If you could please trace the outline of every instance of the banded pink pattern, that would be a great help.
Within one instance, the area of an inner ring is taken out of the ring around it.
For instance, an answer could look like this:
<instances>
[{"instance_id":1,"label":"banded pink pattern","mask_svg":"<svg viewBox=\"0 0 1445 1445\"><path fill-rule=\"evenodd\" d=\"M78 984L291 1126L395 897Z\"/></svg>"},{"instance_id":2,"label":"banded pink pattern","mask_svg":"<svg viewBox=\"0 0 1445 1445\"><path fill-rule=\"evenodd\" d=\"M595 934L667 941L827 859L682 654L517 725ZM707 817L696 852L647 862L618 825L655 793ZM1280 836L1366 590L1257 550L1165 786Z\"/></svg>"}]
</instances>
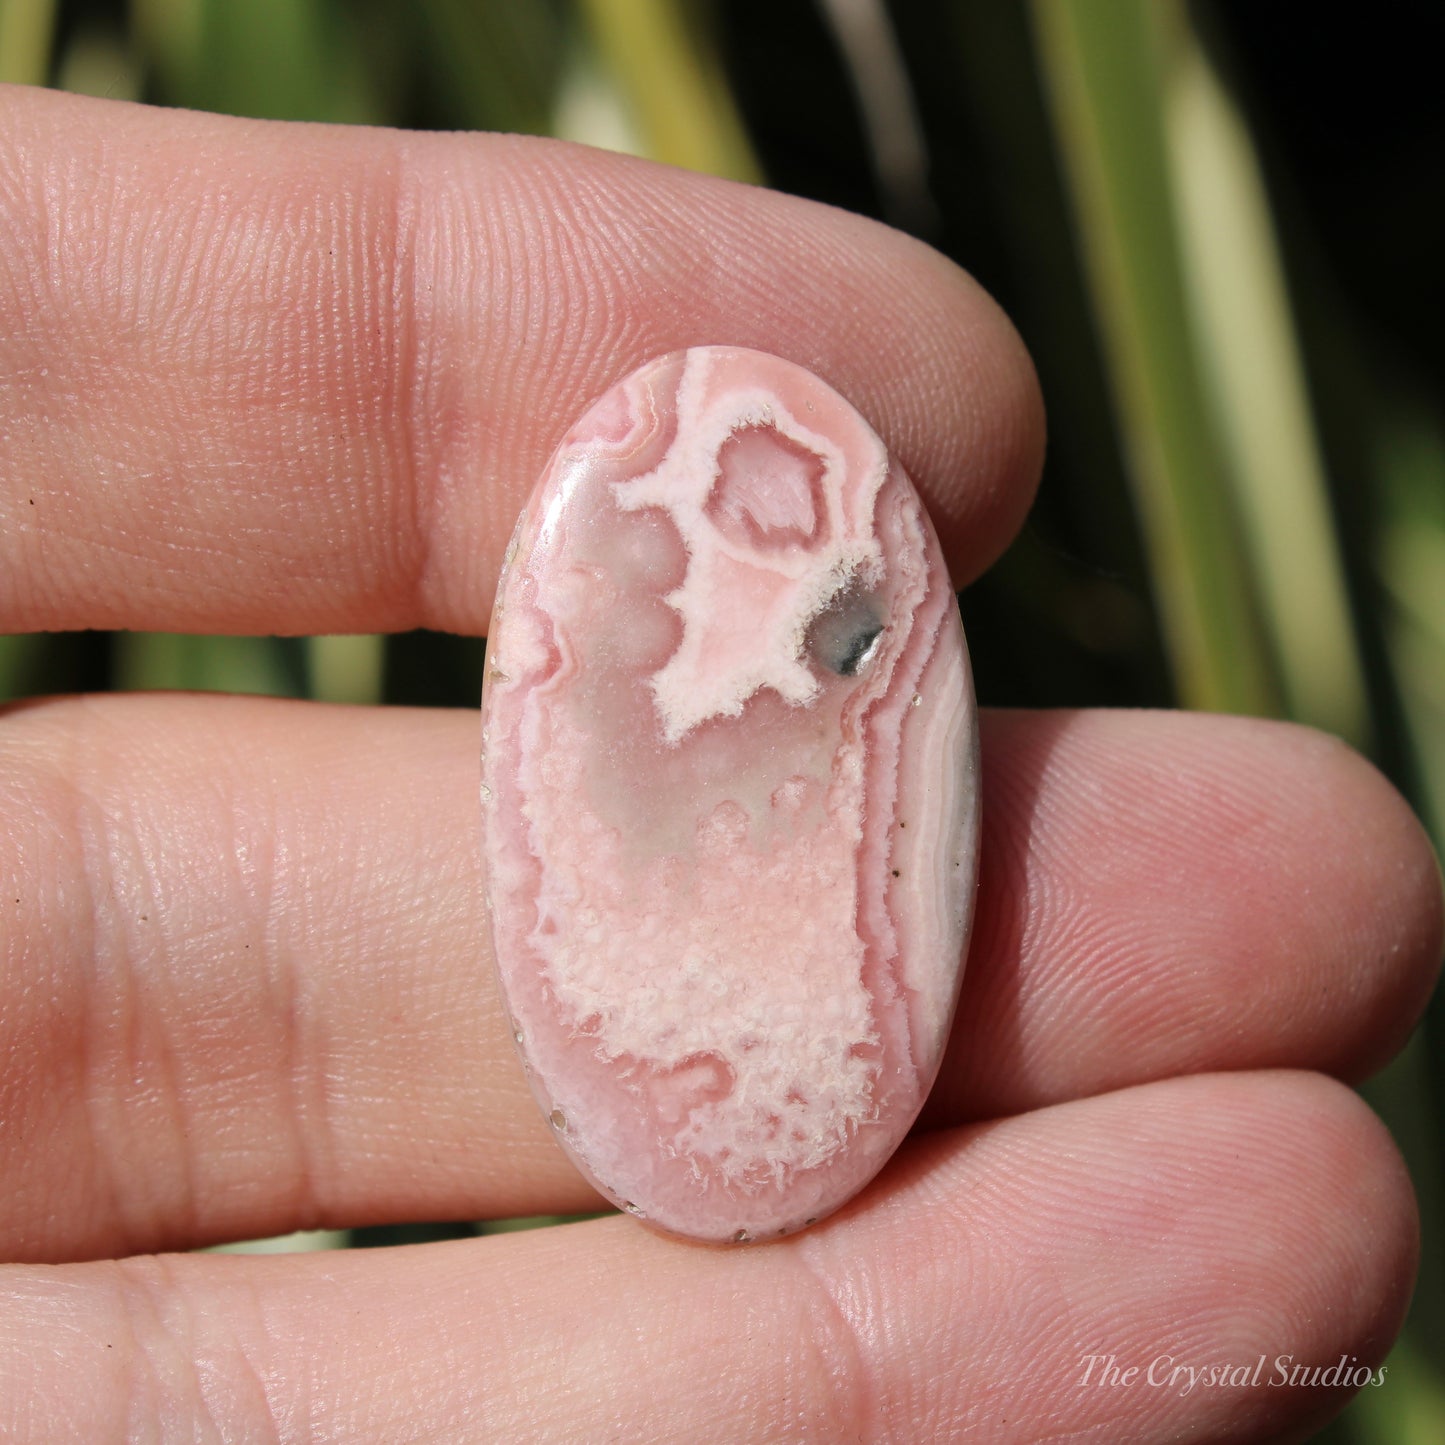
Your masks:
<instances>
[{"instance_id":1,"label":"banded pink pattern","mask_svg":"<svg viewBox=\"0 0 1445 1445\"><path fill-rule=\"evenodd\" d=\"M617 1204L670 1232L712 1242L786 1234L834 1210L872 1178L907 1132L936 1076L957 996L974 887L977 842L976 721L959 613L930 523L908 479L855 409L813 375L775 357L733 348L700 348L652 361L598 401L560 444L515 532L493 618L483 696L483 817L490 918L501 987L534 1091L571 1158Z\"/></svg>"}]
</instances>

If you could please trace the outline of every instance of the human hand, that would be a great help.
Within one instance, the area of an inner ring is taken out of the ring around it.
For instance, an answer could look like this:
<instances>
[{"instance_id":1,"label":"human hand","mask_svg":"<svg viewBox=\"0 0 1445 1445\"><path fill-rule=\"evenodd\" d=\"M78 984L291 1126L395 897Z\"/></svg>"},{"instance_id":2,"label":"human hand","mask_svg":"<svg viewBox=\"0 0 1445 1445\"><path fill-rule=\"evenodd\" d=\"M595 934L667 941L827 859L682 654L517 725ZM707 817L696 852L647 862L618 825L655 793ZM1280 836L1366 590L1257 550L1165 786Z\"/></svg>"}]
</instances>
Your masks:
<instances>
[{"instance_id":1,"label":"human hand","mask_svg":"<svg viewBox=\"0 0 1445 1445\"><path fill-rule=\"evenodd\" d=\"M146 696L34 701L0 715L0 1257L0 1435L7 1439L835 1440L1272 1438L1336 1409L1342 1390L1084 1381L1090 1356L1131 1367L1382 1358L1414 1278L1412 1190L1385 1130L1345 1087L1396 1051L1421 1010L1441 952L1440 882L1421 831L1388 784L1339 744L1296 728L1237 719L1147 714L985 714L981 901L954 1041L920 1131L870 1189L824 1225L776 1244L728 1251L682 1244L623 1219L410 1250L247 1258L152 1253L321 1225L584 1210L595 1203L536 1115L491 986L478 877L475 716L226 698ZM704 342L756 347L809 365L863 411L920 486L960 586L988 566L1022 521L1040 466L1044 423L1031 368L1007 321L962 274L922 246L865 221L795 200L542 141L286 127L0 90L0 627L323 633L428 627L480 634L517 509L560 433L589 400L649 356Z\"/></svg>"}]
</instances>

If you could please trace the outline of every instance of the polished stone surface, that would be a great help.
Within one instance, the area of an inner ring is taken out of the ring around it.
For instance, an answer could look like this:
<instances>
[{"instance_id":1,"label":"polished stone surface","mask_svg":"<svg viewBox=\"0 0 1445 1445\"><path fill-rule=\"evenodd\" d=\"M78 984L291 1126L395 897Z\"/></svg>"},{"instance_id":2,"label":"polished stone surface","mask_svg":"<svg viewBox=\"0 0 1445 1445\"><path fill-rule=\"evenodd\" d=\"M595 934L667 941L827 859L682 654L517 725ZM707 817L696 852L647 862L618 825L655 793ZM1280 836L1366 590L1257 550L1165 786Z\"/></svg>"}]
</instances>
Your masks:
<instances>
[{"instance_id":1,"label":"polished stone surface","mask_svg":"<svg viewBox=\"0 0 1445 1445\"><path fill-rule=\"evenodd\" d=\"M975 713L958 609L929 521L909 481L856 410L812 374L774 357L732 348L701 348L652 361L599 400L566 437L542 477L513 537L493 619L483 697L483 818L489 906L500 985L530 1082L558 1138L590 1180L623 1208L674 1234L718 1242L764 1239L795 1230L836 1209L872 1178L905 1135L937 1073L957 994L974 888L977 837Z\"/></svg>"}]
</instances>

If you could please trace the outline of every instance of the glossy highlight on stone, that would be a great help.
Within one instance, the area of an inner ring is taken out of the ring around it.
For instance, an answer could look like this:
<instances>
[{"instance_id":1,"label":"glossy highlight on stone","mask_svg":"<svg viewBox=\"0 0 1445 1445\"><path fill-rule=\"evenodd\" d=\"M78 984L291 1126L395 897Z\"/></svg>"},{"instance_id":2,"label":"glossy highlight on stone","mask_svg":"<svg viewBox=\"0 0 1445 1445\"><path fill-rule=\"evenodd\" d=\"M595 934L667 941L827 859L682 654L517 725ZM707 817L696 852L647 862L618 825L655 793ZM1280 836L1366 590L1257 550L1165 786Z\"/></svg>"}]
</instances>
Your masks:
<instances>
[{"instance_id":1,"label":"glossy highlight on stone","mask_svg":"<svg viewBox=\"0 0 1445 1445\"><path fill-rule=\"evenodd\" d=\"M958 609L930 523L908 479L852 405L807 371L764 353L715 346L671 354L646 365L601 398L566 436L539 482L510 545L490 633L483 696L483 832L490 918L500 986L530 1083L557 1137L590 1180L622 1208L667 1231L694 1239L736 1243L785 1235L835 1210L869 1181L905 1136L937 1074L957 995L974 890L978 818L975 712Z\"/></svg>"}]
</instances>

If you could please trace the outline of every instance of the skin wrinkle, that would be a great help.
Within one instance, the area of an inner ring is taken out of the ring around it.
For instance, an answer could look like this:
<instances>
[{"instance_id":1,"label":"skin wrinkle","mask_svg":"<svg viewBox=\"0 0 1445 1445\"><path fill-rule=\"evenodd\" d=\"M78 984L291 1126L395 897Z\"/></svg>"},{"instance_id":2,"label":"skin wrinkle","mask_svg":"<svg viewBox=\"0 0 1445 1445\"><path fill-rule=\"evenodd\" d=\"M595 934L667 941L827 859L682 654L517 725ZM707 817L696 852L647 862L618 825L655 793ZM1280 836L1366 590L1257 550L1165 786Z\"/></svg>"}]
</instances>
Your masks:
<instances>
[{"instance_id":1,"label":"skin wrinkle","mask_svg":"<svg viewBox=\"0 0 1445 1445\"><path fill-rule=\"evenodd\" d=\"M331 1201L336 1181L345 1176L345 1151L339 1143L332 1097L339 1077L345 1074L345 1062L334 1063L324 992L317 969L294 966L291 972L291 1017L297 1021L295 1052L295 1142L302 1165L302 1207L295 1216L316 1223L326 1221L338 1211ZM338 901L349 914L367 901L353 896L354 890L364 893L346 874L346 890ZM358 859L362 878L370 878L364 853ZM345 837L336 839L338 852L347 848ZM292 866L305 873L305 859ZM315 926L309 932L322 933L324 926ZM335 810L323 806L327 817ZM297 952L305 946L298 939Z\"/></svg>"},{"instance_id":2,"label":"skin wrinkle","mask_svg":"<svg viewBox=\"0 0 1445 1445\"><path fill-rule=\"evenodd\" d=\"M180 1216L187 1234L200 1231L207 1211L199 1185L196 1154L187 1142L204 1118L194 1118L184 1080L186 1048L184 1037L177 1046L175 1026L169 1023L165 1010L153 1011L155 1044L152 1050L159 1064L154 1091L164 1108L175 1142L170 1152L179 1175L179 1199L174 1186L165 1189L161 1197L153 1200L154 1216L135 1232L141 1238L152 1237L168 1220ZM114 813L117 826L130 822L125 832L134 867L144 887L134 895L130 917L118 910L112 930L126 959L120 970L127 970L144 951L136 934L151 921L164 949L168 906L164 894L164 862L160 849L147 849L143 841L145 817L122 820L119 808ZM131 1078L141 1075L146 1052L143 1046L134 1049ZM133 974L134 993L145 999L146 974ZM106 840L112 857L126 857L114 835ZM144 1002L137 1015L146 1013Z\"/></svg>"},{"instance_id":3,"label":"skin wrinkle","mask_svg":"<svg viewBox=\"0 0 1445 1445\"><path fill-rule=\"evenodd\" d=\"M70 839L80 862L79 875L85 894L84 947L79 956L87 975L86 985L67 991L67 998L74 1001L80 1012L74 1036L78 1045L77 1069L90 1155L84 1183L95 1213L115 1219L124 1235L129 1207L123 1171L108 1146L111 1138L108 1115L111 1101L105 1097L106 1072L99 1061L107 1055L110 1031L105 1021L106 1008L99 985L100 939L105 879L93 869L85 842L88 831L83 821L91 808L73 767L57 776L66 782Z\"/></svg>"},{"instance_id":4,"label":"skin wrinkle","mask_svg":"<svg viewBox=\"0 0 1445 1445\"><path fill-rule=\"evenodd\" d=\"M337 326L334 340L343 368L342 393L368 394L375 378L376 398L364 404L359 428L362 438L375 437L385 461L372 478L370 498L351 498L352 530L366 536L368 515L391 514L375 538L384 553L372 564L361 562L366 571L396 578L398 588L429 571L430 528L419 524L423 489L416 459L410 411L415 395L414 300L405 276L414 270L414 238L398 229L405 208L402 198L408 152L399 145L372 209L386 222L358 213L338 223L335 244L339 252L349 234L359 239L361 282L340 290L350 315ZM359 334L367 338L364 363L349 350L348 340ZM387 488L383 476L399 478L401 484Z\"/></svg>"},{"instance_id":5,"label":"skin wrinkle","mask_svg":"<svg viewBox=\"0 0 1445 1445\"><path fill-rule=\"evenodd\" d=\"M311 927L312 914L326 910L331 898L306 879L311 860L278 843L286 836L281 798L268 789L263 812L251 825L251 832L263 845L255 850L256 867L244 884L265 919L261 965L266 983L267 1016L276 1019L280 1059L274 1073L284 1087L283 1121L291 1147L287 1154L295 1162L287 1215L302 1228L317 1227L327 1221L329 1182L339 1176L335 1130L330 1100L333 1069L324 1054L324 1000L318 998L317 971L303 942ZM331 809L323 803L317 814L329 819ZM341 908L349 913L352 899L341 898ZM323 836L317 846L324 849L331 840ZM288 1171L277 1167L277 1175L284 1180Z\"/></svg>"},{"instance_id":6,"label":"skin wrinkle","mask_svg":"<svg viewBox=\"0 0 1445 1445\"><path fill-rule=\"evenodd\" d=\"M257 1353L253 1341L265 1339L265 1310L262 1290L257 1286L232 1290L229 1309L220 1312L197 1299L196 1316L206 1321L208 1346L217 1327L224 1329L225 1350L210 1349L196 1357L197 1388L222 1441L228 1440L227 1422L236 1419L236 1412L228 1408L236 1396L245 1396L257 1427L265 1426L265 1439L277 1445L298 1438L294 1418L284 1423L278 1416L274 1377L270 1380L252 1357ZM185 1282L177 1279L177 1285L186 1289ZM260 1440L253 1430L251 1439Z\"/></svg>"},{"instance_id":7,"label":"skin wrinkle","mask_svg":"<svg viewBox=\"0 0 1445 1445\"><path fill-rule=\"evenodd\" d=\"M494 475L493 447L485 444L495 430L495 416L466 404L474 381L472 368L457 365L455 358L466 349L452 308L469 296L469 276L485 277L484 296L508 296L499 267L506 234L499 219L483 210L479 214L448 173L439 180L410 144L397 206L405 218L407 240L396 249L407 258L407 277L398 304L400 335L409 338L412 357L406 414L410 449L410 476L417 491L412 507L423 536L417 566L410 583L411 606L418 626L432 613L463 605L463 598L480 584L478 561L471 558L449 569L437 546L452 526L451 511L459 494L479 496L487 533L495 532L503 521ZM493 354L508 354L511 348L502 336L491 347ZM439 596L433 596L435 578L444 579Z\"/></svg>"},{"instance_id":8,"label":"skin wrinkle","mask_svg":"<svg viewBox=\"0 0 1445 1445\"><path fill-rule=\"evenodd\" d=\"M273 1021L278 1056L276 1073L283 1099L279 1122L290 1148L286 1150L278 1140L273 1153L290 1161L289 1168L272 1163L272 1172L286 1183L290 1215L300 1228L312 1228L323 1215L315 1159L329 1153L324 1070L308 1066L304 965L283 947L278 928L284 911L278 902L289 867L289 853L276 845L275 804L267 795L264 821L252 831L263 845L255 848L238 844L232 852L238 872L238 893L248 897L261 920L261 958L254 963L263 985L266 1016Z\"/></svg>"},{"instance_id":9,"label":"skin wrinkle","mask_svg":"<svg viewBox=\"0 0 1445 1445\"><path fill-rule=\"evenodd\" d=\"M67 892L65 861L46 857L46 843L59 842L63 826L59 818L29 808L31 792L51 785L64 802L71 800L62 778L42 766L38 782L26 787L0 782L0 839L6 844L0 910L10 925L0 930L0 955L4 958L0 1019L9 1045L0 1055L0 1116L8 1125L0 1175L7 1182L7 1209L19 1223L17 1231L21 1252L37 1247L34 1231L46 1229L51 1210L22 1170L10 1168L10 1161L46 1138L54 1116L77 1096L73 1069L64 1074L63 1082L47 1072L44 1037L52 1033L64 1005L55 968L38 959L41 949L31 946L30 922L49 900ZM6 760L19 759L21 778L29 771L25 749L4 748ZM78 909L61 942L62 949L72 939L86 910ZM79 957L88 950L78 947L72 951ZM84 1016L76 1035L83 1038ZM41 1028L30 1026L38 1015Z\"/></svg>"},{"instance_id":10,"label":"skin wrinkle","mask_svg":"<svg viewBox=\"0 0 1445 1445\"><path fill-rule=\"evenodd\" d=\"M87 1021L73 1033L85 1052L75 1066L88 1102L91 1166L84 1195L99 1217L115 1219L123 1238L145 1247L164 1228L194 1235L205 1232L209 1208L200 1204L195 1144L206 1139L216 1122L213 1087L180 1061L196 1042L175 1046L167 1021L179 1011L164 999L166 958L181 956L167 910L165 882L153 872L154 854L145 838L164 818L149 824L142 814L131 823L106 800L112 786L102 771L108 751L103 747L87 758L74 747L62 776L73 780L68 791L75 800L71 829L91 907L87 954L98 966L91 983L68 989L65 995L85 1009ZM171 1144L164 1150L169 1166L159 1173L145 1171L142 1189L136 1191L136 1159L154 1155L156 1106L166 1111ZM122 1102L129 1097L145 1103L144 1111L129 1119ZM103 724L104 709L74 703ZM243 848L222 848L218 857L240 857ZM189 946L211 947L207 936L196 935ZM122 1189L115 1181L128 1173L132 1184ZM262 864L258 876L269 879L273 870ZM224 796L216 790L215 806L225 808ZM97 1198L96 1183L109 1182Z\"/></svg>"},{"instance_id":11,"label":"skin wrinkle","mask_svg":"<svg viewBox=\"0 0 1445 1445\"><path fill-rule=\"evenodd\" d=\"M365 263L365 202L357 204L357 215L345 216L346 204L333 197L301 191L283 194L284 209L278 218L259 217L260 233L275 239L263 253L262 306L257 319L266 332L245 354L284 355L284 368L277 377L256 377L257 383L296 399L287 419L303 454L318 456L321 481L280 500L283 515L294 517L300 530L305 524L305 514L313 508L336 519L325 532L362 538L349 563L359 570L385 577L392 575L383 551L392 532L384 516L374 534L355 527L356 493L366 497L375 491L374 430L368 412L375 404L367 394L347 385L349 362L345 337L356 334L337 319L368 280ZM275 310L283 298L313 321L316 333L310 345L299 344ZM365 327L358 329L366 349L372 341ZM338 251L344 258L331 275Z\"/></svg>"},{"instance_id":12,"label":"skin wrinkle","mask_svg":"<svg viewBox=\"0 0 1445 1445\"><path fill-rule=\"evenodd\" d=\"M148 1256L118 1261L117 1298L137 1346L137 1356L144 1359L153 1397L148 1408L128 1419L128 1430L137 1432L158 1427L165 1438L223 1442L227 1437L224 1418L212 1409L211 1391L206 1388L208 1368L218 1351L212 1337L218 1318L212 1311L208 1329L201 1329L203 1316L185 1288L174 1257ZM245 1356L238 1347L227 1354ZM228 1323L227 1334L235 1342Z\"/></svg>"},{"instance_id":13,"label":"skin wrinkle","mask_svg":"<svg viewBox=\"0 0 1445 1445\"><path fill-rule=\"evenodd\" d=\"M385 297L383 316L395 371L391 386L390 425L382 428L382 434L395 439L389 450L391 462L401 480L397 505L396 534L416 538L410 555L393 561L400 575L409 571L416 580L430 575L436 565L432 547L437 524L431 508L432 493L424 484L424 477L437 474L421 451L426 427L418 412L427 395L420 321L417 229L425 198L416 181L413 152L405 142L398 142L387 206L392 243L389 251L380 245L377 261L378 295ZM410 600L411 611L420 617L424 611L419 586Z\"/></svg>"},{"instance_id":14,"label":"skin wrinkle","mask_svg":"<svg viewBox=\"0 0 1445 1445\"><path fill-rule=\"evenodd\" d=\"M90 762L78 760L73 772L77 802L74 818L78 851L90 901L91 982L101 1007L89 1010L84 1077L101 1085L89 1090L92 1154L106 1181L106 1193L124 1239L148 1239L164 1221L175 1221L183 1231L191 1232L202 1213L187 1134L175 1052L168 1044L163 1012L145 1009L145 978L135 970L134 928L128 926L127 911L156 918L157 932L164 932L163 899L128 888L121 872L142 854L136 834L103 798L104 786ZM137 1132L127 1126L125 1100L135 1091L146 1103L144 1133L148 1141L156 1105L167 1115L174 1141L165 1188L138 1190L123 1181L135 1172Z\"/></svg>"},{"instance_id":15,"label":"skin wrinkle","mask_svg":"<svg viewBox=\"0 0 1445 1445\"><path fill-rule=\"evenodd\" d=\"M800 1343L806 1341L829 1385L820 1393L831 1417L826 1423L830 1431L842 1428L845 1421L864 1438L879 1438L871 1362L878 1355L871 1339L872 1323L850 1306L845 1297L846 1285L832 1282L826 1269L818 1268L817 1251L804 1248L789 1250L785 1263L798 1281L799 1312L805 1324L796 1336Z\"/></svg>"},{"instance_id":16,"label":"skin wrinkle","mask_svg":"<svg viewBox=\"0 0 1445 1445\"><path fill-rule=\"evenodd\" d=\"M108 1314L124 1327L127 1348L121 1360L129 1359L129 1369L122 1365L122 1373L129 1386L125 1396L124 1427L129 1439L158 1423L170 1392L156 1353L159 1347L170 1351L170 1342L158 1327L158 1299L154 1282L161 1263L156 1257L118 1260L104 1267L110 1275L112 1301L119 1307Z\"/></svg>"}]
</instances>

